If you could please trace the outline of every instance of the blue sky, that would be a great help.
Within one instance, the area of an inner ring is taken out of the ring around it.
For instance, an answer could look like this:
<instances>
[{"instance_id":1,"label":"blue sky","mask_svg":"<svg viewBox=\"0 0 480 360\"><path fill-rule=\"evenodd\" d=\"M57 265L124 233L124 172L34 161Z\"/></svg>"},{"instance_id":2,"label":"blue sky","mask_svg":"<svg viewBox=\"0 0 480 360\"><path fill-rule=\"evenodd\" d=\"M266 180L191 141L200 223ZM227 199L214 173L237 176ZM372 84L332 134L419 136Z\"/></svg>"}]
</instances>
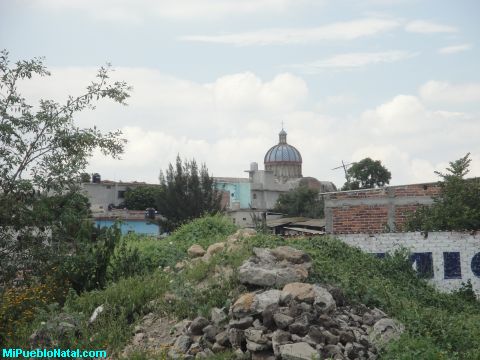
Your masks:
<instances>
[{"instance_id":1,"label":"blue sky","mask_svg":"<svg viewBox=\"0 0 480 360\"><path fill-rule=\"evenodd\" d=\"M480 176L480 52L477 40L480 33L480 1L400 0L234 0L134 0L21 0L0 2L0 44L17 60L43 55L52 73L51 79L35 79L21 86L32 102L44 96L62 100L69 94L79 93L93 76L97 67L108 61L116 68L115 77L128 81L134 88L128 108L102 103L95 112L80 114L77 122L83 126L97 125L106 130L120 128L129 142L122 161L114 161L95 155L88 170L101 172L104 178L156 182L159 171L173 161L176 154L206 162L213 174L219 176L243 176L251 161L262 163L265 152L276 143L282 120L289 135L288 140L301 151L304 161L304 174L341 185L344 180L340 171L331 171L342 161L355 161L367 156L381 160L391 170L393 184L436 180L434 172L468 152L472 153L472 175Z\"/></svg>"}]
</instances>

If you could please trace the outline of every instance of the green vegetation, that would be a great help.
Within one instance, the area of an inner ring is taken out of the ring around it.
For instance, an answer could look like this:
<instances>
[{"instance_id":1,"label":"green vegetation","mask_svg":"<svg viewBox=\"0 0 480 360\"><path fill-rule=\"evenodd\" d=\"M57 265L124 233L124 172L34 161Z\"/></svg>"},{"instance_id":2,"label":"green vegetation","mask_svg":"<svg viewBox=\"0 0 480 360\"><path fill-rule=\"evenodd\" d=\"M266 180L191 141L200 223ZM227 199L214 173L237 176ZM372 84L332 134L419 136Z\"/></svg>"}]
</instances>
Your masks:
<instances>
[{"instance_id":1,"label":"green vegetation","mask_svg":"<svg viewBox=\"0 0 480 360\"><path fill-rule=\"evenodd\" d=\"M128 188L125 194L125 207L131 210L144 210L148 208L156 208L156 202L159 195L160 190L161 190L159 186L153 186L143 186L132 189Z\"/></svg>"},{"instance_id":2,"label":"green vegetation","mask_svg":"<svg viewBox=\"0 0 480 360\"><path fill-rule=\"evenodd\" d=\"M166 231L170 232L174 230L184 223L205 215L218 213L221 209L220 203L221 199L221 194L216 190L213 177L210 176L205 164L201 164L200 170L195 160L182 162L181 158L177 156L175 167L171 163L165 173L160 172L160 183L161 187L157 197L157 210L164 218L159 221L160 226Z\"/></svg>"},{"instance_id":3,"label":"green vegetation","mask_svg":"<svg viewBox=\"0 0 480 360\"><path fill-rule=\"evenodd\" d=\"M324 218L324 201L318 197L319 191L314 189L310 189L305 186L300 186L286 193L281 194L278 199L274 211L275 211L292 216L301 216L315 218Z\"/></svg>"},{"instance_id":4,"label":"green vegetation","mask_svg":"<svg viewBox=\"0 0 480 360\"><path fill-rule=\"evenodd\" d=\"M446 169L447 173L434 172L443 179L439 182L440 190L440 194L434 198L434 204L430 206L425 206L421 207L414 213L409 218L406 225L407 229L412 230L430 231L435 230L478 230L480 227L480 178L466 179L465 178L469 171L469 166L471 161L469 152L462 158L450 163L450 167Z\"/></svg>"},{"instance_id":5,"label":"green vegetation","mask_svg":"<svg viewBox=\"0 0 480 360\"><path fill-rule=\"evenodd\" d=\"M186 249L195 242L205 246L223 239L235 229L226 219L216 216L202 218L182 226L170 237L163 240L145 239L131 236L124 239L127 248L135 249L144 261L145 267L138 275L122 277L102 290L95 290L78 295L72 293L62 311L76 317L84 325L78 335L63 340L65 346L108 348L109 354L119 354L130 339L132 329L140 318L151 311L179 319L208 313L211 306L228 306L231 300L245 290L234 278L223 277L216 269L220 267L230 267L234 269L250 255L253 247L274 247L287 244L306 251L313 256L313 266L309 281L331 284L342 288L350 304L360 302L370 306L377 306L406 325L406 331L399 341L391 344L381 355L381 359L477 359L480 352L480 304L472 295L468 287L454 294L442 294L415 275L408 260L408 253L401 252L385 259L379 259L350 247L335 239L327 237L284 239L261 234L243 240L243 247L233 254L222 253L215 255L209 263L201 262L181 272L167 272L150 267L150 261L155 262L152 256L167 256L169 260L163 264L170 265L186 257ZM24 326L18 330L18 336L9 343L20 347L40 322L59 313L60 309L53 308L38 315L32 324ZM86 320L97 306L105 304L105 311L93 326L86 326ZM165 300L163 296L167 292L176 295L174 302ZM136 353L134 359L147 359L146 354ZM227 359L229 355L219 354L215 359ZM159 255L151 255L153 250ZM158 359L164 359L160 353Z\"/></svg>"},{"instance_id":6,"label":"green vegetation","mask_svg":"<svg viewBox=\"0 0 480 360\"><path fill-rule=\"evenodd\" d=\"M109 67L103 67L98 71L97 79L90 84L82 95L75 97L70 96L64 105L51 100L40 99L39 104L29 104L18 90L19 83L35 76L49 76L41 58L10 64L8 51L4 50L0 53L0 204L0 264L0 283L8 287L18 274L22 274L26 282L37 283L59 263L63 257L83 245L85 239L94 237L93 227L84 224L88 211L87 201L78 194L78 184L82 178L82 174L94 150L100 150L106 155L116 157L123 152L124 142L119 131L103 133L96 128L78 128L74 121L74 115L81 111L94 108L95 103L104 98L123 104L129 96L130 89L125 82L110 82L109 77ZM76 243L79 238L83 244Z\"/></svg>"},{"instance_id":7,"label":"green vegetation","mask_svg":"<svg viewBox=\"0 0 480 360\"><path fill-rule=\"evenodd\" d=\"M386 167L383 166L379 160L375 161L368 157L360 161L353 163L351 167L346 172L346 179L347 181L342 188L342 190L349 190L366 189L384 186L390 182L391 174Z\"/></svg>"}]
</instances>

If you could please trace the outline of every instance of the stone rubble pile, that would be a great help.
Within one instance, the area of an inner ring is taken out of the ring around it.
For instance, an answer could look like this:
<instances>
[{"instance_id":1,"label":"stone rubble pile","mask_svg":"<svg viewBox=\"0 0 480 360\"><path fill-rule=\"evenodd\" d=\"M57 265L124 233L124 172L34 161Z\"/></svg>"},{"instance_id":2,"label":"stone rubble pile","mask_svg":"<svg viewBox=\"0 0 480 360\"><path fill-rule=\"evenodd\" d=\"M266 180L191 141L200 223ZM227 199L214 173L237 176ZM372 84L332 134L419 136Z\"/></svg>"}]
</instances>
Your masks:
<instances>
[{"instance_id":1,"label":"stone rubble pile","mask_svg":"<svg viewBox=\"0 0 480 360\"><path fill-rule=\"evenodd\" d=\"M255 254L239 268L240 281L249 285L279 287L283 290L272 289L252 291L242 295L227 309L212 308L210 318L198 317L191 321L185 320L175 326L179 334L168 354L171 359L196 359L205 358L215 353L232 349L237 359L269 360L280 359L293 360L330 359L376 359L378 350L390 340L398 338L404 330L403 326L378 309L369 309L364 306L346 306L340 290L301 282L308 277L308 270L311 266L311 260L308 254L284 245L273 250L257 248L253 250Z\"/></svg>"}]
</instances>

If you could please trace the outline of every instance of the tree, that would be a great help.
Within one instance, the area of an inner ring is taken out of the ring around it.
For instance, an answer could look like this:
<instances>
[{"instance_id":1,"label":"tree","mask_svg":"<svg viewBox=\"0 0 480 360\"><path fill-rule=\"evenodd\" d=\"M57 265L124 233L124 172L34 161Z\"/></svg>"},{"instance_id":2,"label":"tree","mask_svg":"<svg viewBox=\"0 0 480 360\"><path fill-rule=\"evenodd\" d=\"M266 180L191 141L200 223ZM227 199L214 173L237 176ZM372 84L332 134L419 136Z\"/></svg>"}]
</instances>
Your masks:
<instances>
[{"instance_id":1,"label":"tree","mask_svg":"<svg viewBox=\"0 0 480 360\"><path fill-rule=\"evenodd\" d=\"M93 225L87 221L88 205L78 199L78 183L91 155L95 149L99 149L106 155L117 157L123 152L124 142L119 131L103 133L96 128L78 128L72 119L76 113L88 109L94 109L94 104L105 97L124 105L131 89L123 82L111 82L109 78L110 66L100 68L96 79L87 88L84 94L76 97L70 96L64 105L51 100L41 100L35 108L18 91L18 81L29 79L36 75L41 77L49 75L42 58L17 62L12 65L7 51L3 49L0 53L0 204L0 264L0 282L6 283L22 270L29 270L23 273L37 275L59 257L72 251L72 242L79 239L91 239ZM81 226L84 221L89 226Z\"/></svg>"},{"instance_id":2,"label":"tree","mask_svg":"<svg viewBox=\"0 0 480 360\"><path fill-rule=\"evenodd\" d=\"M132 210L144 210L148 208L156 208L156 201L159 194L160 188L159 186L142 186L132 189L128 188L125 194L125 207Z\"/></svg>"},{"instance_id":3,"label":"tree","mask_svg":"<svg viewBox=\"0 0 480 360\"><path fill-rule=\"evenodd\" d=\"M300 186L300 187L280 195L275 206L274 210L290 216L301 216L315 218L324 218L324 205L323 200L319 198L318 194L319 194L318 190L312 189L305 186Z\"/></svg>"},{"instance_id":4,"label":"tree","mask_svg":"<svg viewBox=\"0 0 480 360\"><path fill-rule=\"evenodd\" d=\"M347 171L347 181L341 190L349 190L366 189L384 186L390 182L391 177L391 173L383 166L379 160L375 161L368 157L353 164Z\"/></svg>"},{"instance_id":5,"label":"tree","mask_svg":"<svg viewBox=\"0 0 480 360\"><path fill-rule=\"evenodd\" d=\"M181 158L177 155L175 167L171 163L165 173L160 172L160 189L156 203L158 212L162 215L163 219L158 221L163 230L170 232L182 224L193 219L209 214L214 214L221 211L221 196L220 192L216 190L214 179L209 174L205 164L203 164L199 169L195 160L182 162Z\"/></svg>"},{"instance_id":6,"label":"tree","mask_svg":"<svg viewBox=\"0 0 480 360\"><path fill-rule=\"evenodd\" d=\"M465 178L469 171L471 161L469 152L464 157L449 163L450 166L446 169L446 173L435 172L443 180L439 182L440 190L440 194L434 198L434 203L430 206L422 206L409 216L406 223L406 229L411 230L429 231L436 230L444 230L448 231L457 230L461 231L466 230L476 230L480 229L480 178L466 179Z\"/></svg>"},{"instance_id":7,"label":"tree","mask_svg":"<svg viewBox=\"0 0 480 360\"><path fill-rule=\"evenodd\" d=\"M92 176L88 173L85 172L80 174L80 182L84 183L88 183L91 182Z\"/></svg>"}]
</instances>

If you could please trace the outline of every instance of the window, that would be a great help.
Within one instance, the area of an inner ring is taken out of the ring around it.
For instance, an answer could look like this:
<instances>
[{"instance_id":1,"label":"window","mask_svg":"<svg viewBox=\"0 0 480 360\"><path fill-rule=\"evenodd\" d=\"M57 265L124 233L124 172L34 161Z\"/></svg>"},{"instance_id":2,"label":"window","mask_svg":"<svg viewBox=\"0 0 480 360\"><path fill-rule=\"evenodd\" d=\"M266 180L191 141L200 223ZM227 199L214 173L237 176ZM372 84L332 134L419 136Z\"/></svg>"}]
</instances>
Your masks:
<instances>
[{"instance_id":1,"label":"window","mask_svg":"<svg viewBox=\"0 0 480 360\"><path fill-rule=\"evenodd\" d=\"M252 199L257 199L257 195L255 192L252 197L254 198Z\"/></svg>"},{"instance_id":2,"label":"window","mask_svg":"<svg viewBox=\"0 0 480 360\"><path fill-rule=\"evenodd\" d=\"M243 221L246 221L246 218L244 216Z\"/></svg>"},{"instance_id":3,"label":"window","mask_svg":"<svg viewBox=\"0 0 480 360\"><path fill-rule=\"evenodd\" d=\"M125 192L127 191L121 190L119 191L118 192L118 198L120 199L124 199L125 197Z\"/></svg>"}]
</instances>

